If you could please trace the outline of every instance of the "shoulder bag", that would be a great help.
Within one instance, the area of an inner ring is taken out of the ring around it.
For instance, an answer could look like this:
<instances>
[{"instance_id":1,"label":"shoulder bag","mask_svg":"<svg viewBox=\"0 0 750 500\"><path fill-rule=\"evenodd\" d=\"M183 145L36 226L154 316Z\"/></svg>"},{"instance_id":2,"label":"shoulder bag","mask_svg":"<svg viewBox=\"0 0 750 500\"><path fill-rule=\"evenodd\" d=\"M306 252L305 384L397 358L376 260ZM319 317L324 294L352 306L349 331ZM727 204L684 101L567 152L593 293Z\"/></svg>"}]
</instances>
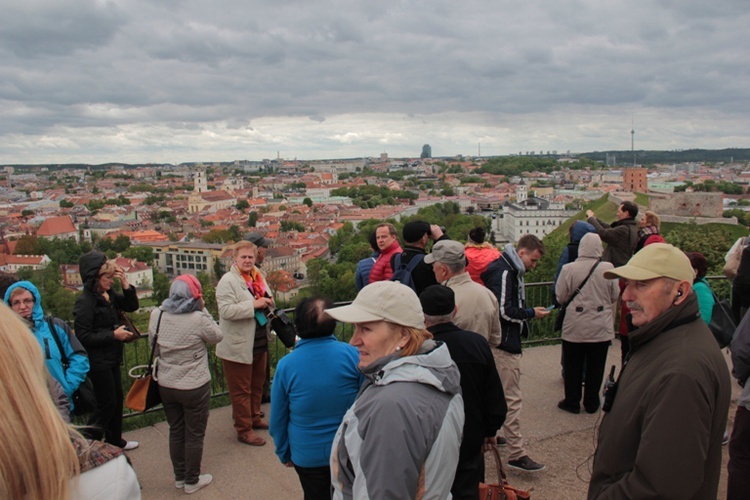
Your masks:
<instances>
[{"instance_id":1,"label":"shoulder bag","mask_svg":"<svg viewBox=\"0 0 750 500\"><path fill-rule=\"evenodd\" d=\"M121 310L116 308L118 317L120 324L126 327L133 335L126 341L131 343L141 337L141 333L128 316Z\"/></svg>"},{"instance_id":2,"label":"shoulder bag","mask_svg":"<svg viewBox=\"0 0 750 500\"><path fill-rule=\"evenodd\" d=\"M736 326L734 320L731 306L728 300L720 301L714 292L711 290L714 300L714 304L712 310L711 320L708 326L720 347L721 348L727 347L731 343Z\"/></svg>"},{"instance_id":3,"label":"shoulder bag","mask_svg":"<svg viewBox=\"0 0 750 500\"><path fill-rule=\"evenodd\" d=\"M276 335L287 348L292 348L295 344L297 335L296 334L296 329L293 322L283 310L278 308L275 308L268 313L267 316L271 323L271 328L276 334Z\"/></svg>"},{"instance_id":4,"label":"shoulder bag","mask_svg":"<svg viewBox=\"0 0 750 500\"><path fill-rule=\"evenodd\" d=\"M479 500L523 500L530 499L531 490L523 490L510 486L507 480L507 476L503 470L502 463L497 447L493 446L490 453L494 456L497 469L497 477L498 483L488 483L480 482L479 487Z\"/></svg>"},{"instance_id":5,"label":"shoulder bag","mask_svg":"<svg viewBox=\"0 0 750 500\"><path fill-rule=\"evenodd\" d=\"M588 274L581 284L577 287L572 295L566 303L561 305L558 311L557 316L555 320L554 331L561 331L562 329L567 307L576 297L580 292L583 287L587 282L602 259L598 259L596 263L592 267Z\"/></svg>"},{"instance_id":6,"label":"shoulder bag","mask_svg":"<svg viewBox=\"0 0 750 500\"><path fill-rule=\"evenodd\" d=\"M93 412L96 408L97 404L96 396L92 382L87 375L76 390L72 393L71 397L73 406L73 415L78 416ZM69 362L55 328L52 317L48 316L46 320L52 336L59 350L64 374L69 366Z\"/></svg>"},{"instance_id":7,"label":"shoulder bag","mask_svg":"<svg viewBox=\"0 0 750 500\"><path fill-rule=\"evenodd\" d=\"M150 357L148 365L141 365L131 368L129 372L129 376L135 379L126 397L125 406L135 411L143 412L161 403L157 379L157 371L158 357L155 358L155 352L158 347L158 336L163 310L160 311L152 344ZM136 375L136 370L145 369L140 375Z\"/></svg>"}]
</instances>

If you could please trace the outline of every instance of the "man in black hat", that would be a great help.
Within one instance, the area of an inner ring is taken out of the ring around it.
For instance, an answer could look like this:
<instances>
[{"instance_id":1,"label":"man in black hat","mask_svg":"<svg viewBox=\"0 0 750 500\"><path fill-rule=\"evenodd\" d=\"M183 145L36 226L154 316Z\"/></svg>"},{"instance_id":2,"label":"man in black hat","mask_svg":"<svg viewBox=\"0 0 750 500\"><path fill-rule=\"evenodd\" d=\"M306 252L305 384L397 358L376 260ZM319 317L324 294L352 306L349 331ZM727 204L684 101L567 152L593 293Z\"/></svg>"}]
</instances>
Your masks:
<instances>
[{"instance_id":1,"label":"man in black hat","mask_svg":"<svg viewBox=\"0 0 750 500\"><path fill-rule=\"evenodd\" d=\"M479 494L479 484L483 477L483 445L492 446L496 444L495 434L502 426L506 416L507 408L502 386L489 345L484 337L476 333L459 329L452 321L456 309L454 292L451 288L441 285L431 285L420 296L427 329L433 334L434 339L445 343L461 375L461 386L464 403L465 419L456 475L451 490L454 499L477 499Z\"/></svg>"},{"instance_id":2,"label":"man in black hat","mask_svg":"<svg viewBox=\"0 0 750 500\"><path fill-rule=\"evenodd\" d=\"M419 295L429 286L437 284L436 279L430 264L426 264L423 260L426 254L425 249L430 238L434 241L449 240L448 236L444 234L442 230L439 226L420 220L415 220L405 224L402 231L402 236L405 244L401 256L401 266L408 266L413 258L417 258L421 260L411 273L417 295ZM395 259L395 254L391 259L391 266L396 272Z\"/></svg>"},{"instance_id":3,"label":"man in black hat","mask_svg":"<svg viewBox=\"0 0 750 500\"><path fill-rule=\"evenodd\" d=\"M267 250L271 243L272 242L259 233L257 232L252 232L245 235L244 239L251 242L256 245L257 249L256 263L256 267L260 270L260 266L264 260L267 252ZM262 272L264 278L265 280L265 276Z\"/></svg>"}]
</instances>

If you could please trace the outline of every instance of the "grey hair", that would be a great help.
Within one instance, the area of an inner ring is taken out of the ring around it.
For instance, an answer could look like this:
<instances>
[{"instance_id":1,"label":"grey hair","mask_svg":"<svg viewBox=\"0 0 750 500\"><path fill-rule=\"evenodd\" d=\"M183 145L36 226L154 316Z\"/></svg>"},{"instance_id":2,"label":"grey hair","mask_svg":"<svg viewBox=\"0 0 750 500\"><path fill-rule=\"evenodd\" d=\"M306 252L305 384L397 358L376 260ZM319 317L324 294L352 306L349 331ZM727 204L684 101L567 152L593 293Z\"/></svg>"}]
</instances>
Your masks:
<instances>
[{"instance_id":1,"label":"grey hair","mask_svg":"<svg viewBox=\"0 0 750 500\"><path fill-rule=\"evenodd\" d=\"M463 272L464 272L466 266L465 261L466 260L462 260L461 262L450 263L442 262L441 263L445 265L452 274L457 274Z\"/></svg>"},{"instance_id":2,"label":"grey hair","mask_svg":"<svg viewBox=\"0 0 750 500\"><path fill-rule=\"evenodd\" d=\"M455 314L455 310L448 314L440 315L432 315L424 314L425 322L426 324L431 325L452 322Z\"/></svg>"}]
</instances>

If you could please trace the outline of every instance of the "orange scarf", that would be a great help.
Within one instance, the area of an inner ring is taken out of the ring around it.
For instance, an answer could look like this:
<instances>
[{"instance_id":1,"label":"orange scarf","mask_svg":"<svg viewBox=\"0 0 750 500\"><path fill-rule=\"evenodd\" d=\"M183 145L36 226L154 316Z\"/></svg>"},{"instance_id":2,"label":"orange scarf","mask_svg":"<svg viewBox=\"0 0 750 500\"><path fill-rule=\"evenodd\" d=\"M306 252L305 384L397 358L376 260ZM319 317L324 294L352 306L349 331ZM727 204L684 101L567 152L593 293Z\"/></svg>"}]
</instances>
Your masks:
<instances>
[{"instance_id":1,"label":"orange scarf","mask_svg":"<svg viewBox=\"0 0 750 500\"><path fill-rule=\"evenodd\" d=\"M265 296L267 290L266 285L261 274L254 266L250 273L245 273L240 270L240 274L245 281L250 291L256 300Z\"/></svg>"}]
</instances>

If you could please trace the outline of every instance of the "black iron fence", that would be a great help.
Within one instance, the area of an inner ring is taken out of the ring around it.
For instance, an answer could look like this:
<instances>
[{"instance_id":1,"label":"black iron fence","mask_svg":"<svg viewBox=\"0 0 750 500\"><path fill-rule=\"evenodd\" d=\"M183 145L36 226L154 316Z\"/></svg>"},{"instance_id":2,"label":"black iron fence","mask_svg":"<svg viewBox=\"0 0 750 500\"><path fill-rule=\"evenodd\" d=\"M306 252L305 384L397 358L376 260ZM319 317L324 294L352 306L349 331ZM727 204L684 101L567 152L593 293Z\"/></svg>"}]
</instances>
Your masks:
<instances>
[{"instance_id":1,"label":"black iron fence","mask_svg":"<svg viewBox=\"0 0 750 500\"><path fill-rule=\"evenodd\" d=\"M144 337L125 346L125 354L122 371L126 394L133 380L128 376L128 371L134 366L147 364L149 356L148 338ZM523 345L534 345L557 342L560 340L560 333L554 331L555 311L547 317L530 322L531 330L528 338L523 340ZM552 282L526 283L526 300L528 307L548 306L553 303ZM227 394L226 386L221 361L215 354L215 349L212 345L209 349L209 362L212 378L212 397L219 397ZM289 351L274 335L272 340L269 344L269 361L272 378L277 362ZM720 299L728 298L731 292L730 282L722 276L713 276L708 278L712 288ZM353 326L348 324L338 324L335 335L342 341L348 342L352 336ZM141 413L125 409L124 418L141 415ZM287 314L292 315L294 310L286 309ZM149 411L161 411L161 406ZM337 304L344 305L349 302Z\"/></svg>"}]
</instances>

